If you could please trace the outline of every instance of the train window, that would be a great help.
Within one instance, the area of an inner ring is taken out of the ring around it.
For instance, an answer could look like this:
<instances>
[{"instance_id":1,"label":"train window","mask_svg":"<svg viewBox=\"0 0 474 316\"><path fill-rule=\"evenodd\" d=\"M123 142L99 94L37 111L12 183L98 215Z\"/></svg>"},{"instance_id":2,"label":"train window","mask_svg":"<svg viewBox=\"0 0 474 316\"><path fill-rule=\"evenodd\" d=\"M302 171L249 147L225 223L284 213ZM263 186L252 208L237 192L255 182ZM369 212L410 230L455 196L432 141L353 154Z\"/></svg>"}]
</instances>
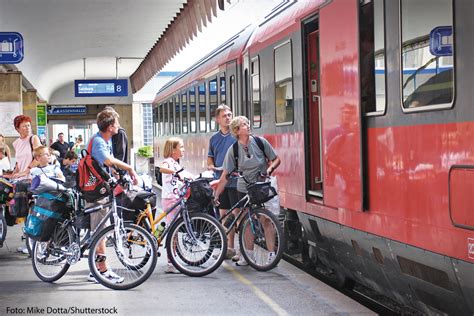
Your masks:
<instances>
[{"instance_id":1,"label":"train window","mask_svg":"<svg viewBox=\"0 0 474 316\"><path fill-rule=\"evenodd\" d=\"M164 135L164 116L163 114L164 108L163 104L160 104L159 107L159 115L160 119L159 128L159 135Z\"/></svg>"},{"instance_id":2,"label":"train window","mask_svg":"<svg viewBox=\"0 0 474 316\"><path fill-rule=\"evenodd\" d=\"M220 103L222 104L226 104L226 83L225 72L220 78Z\"/></svg>"},{"instance_id":3,"label":"train window","mask_svg":"<svg viewBox=\"0 0 474 316\"><path fill-rule=\"evenodd\" d=\"M386 102L386 78L385 55L385 37L384 8L385 0L361 0L360 14L359 19L360 23L359 27L360 43L360 72L361 94L361 104L363 112L373 114L385 112Z\"/></svg>"},{"instance_id":4,"label":"train window","mask_svg":"<svg viewBox=\"0 0 474 316\"><path fill-rule=\"evenodd\" d=\"M158 119L157 111L158 113L157 107L153 106L153 115L152 113L153 121L153 137L157 137L158 136L157 131L157 126L158 122L157 117Z\"/></svg>"},{"instance_id":5,"label":"train window","mask_svg":"<svg viewBox=\"0 0 474 316\"><path fill-rule=\"evenodd\" d=\"M164 134L167 135L170 133L169 126L169 111L168 102L164 102L163 106L164 110Z\"/></svg>"},{"instance_id":6,"label":"train window","mask_svg":"<svg viewBox=\"0 0 474 316\"><path fill-rule=\"evenodd\" d=\"M176 134L180 134L180 108L179 97L177 94L174 98L175 118L175 132Z\"/></svg>"},{"instance_id":7,"label":"train window","mask_svg":"<svg viewBox=\"0 0 474 316\"><path fill-rule=\"evenodd\" d=\"M206 86L204 82L203 84L199 85L199 131L201 132L205 132L207 131L206 124Z\"/></svg>"},{"instance_id":8,"label":"train window","mask_svg":"<svg viewBox=\"0 0 474 316\"><path fill-rule=\"evenodd\" d=\"M454 95L454 79L453 54L454 50L453 29L453 0L420 0L416 1L406 0L401 0L401 41L402 53L401 58L402 70L401 74L402 80L402 104L405 112L451 107Z\"/></svg>"},{"instance_id":9,"label":"train window","mask_svg":"<svg viewBox=\"0 0 474 316\"><path fill-rule=\"evenodd\" d=\"M216 131L218 126L217 126L215 118L215 112L217 108L218 104L217 93L217 80L216 78L210 81L209 82L209 94L210 114L210 130L212 131Z\"/></svg>"},{"instance_id":10,"label":"train window","mask_svg":"<svg viewBox=\"0 0 474 316\"><path fill-rule=\"evenodd\" d=\"M195 87L193 87L189 89L189 101L190 121L190 132L195 133L196 131L196 120L197 116L196 109L196 96Z\"/></svg>"},{"instance_id":11,"label":"train window","mask_svg":"<svg viewBox=\"0 0 474 316\"><path fill-rule=\"evenodd\" d=\"M168 103L169 107L168 106L169 114L169 134L172 135L174 134L174 123L175 125L174 116L174 112L173 107L174 109L174 104L173 99L170 99Z\"/></svg>"},{"instance_id":12,"label":"train window","mask_svg":"<svg viewBox=\"0 0 474 316\"><path fill-rule=\"evenodd\" d=\"M274 62L275 84L275 118L277 124L292 124L294 115L293 92L292 62L291 49L291 42L287 42L274 49Z\"/></svg>"},{"instance_id":13,"label":"train window","mask_svg":"<svg viewBox=\"0 0 474 316\"><path fill-rule=\"evenodd\" d=\"M229 94L230 105L229 105L232 110L233 110L235 102L235 96L236 98L235 91L236 93L235 86L235 75L231 75L233 76L230 76L230 96Z\"/></svg>"},{"instance_id":14,"label":"train window","mask_svg":"<svg viewBox=\"0 0 474 316\"><path fill-rule=\"evenodd\" d=\"M181 96L181 100L182 118L182 133L188 133L188 128L187 103L187 95L185 91Z\"/></svg>"},{"instance_id":15,"label":"train window","mask_svg":"<svg viewBox=\"0 0 474 316\"><path fill-rule=\"evenodd\" d=\"M260 85L259 62L259 58L258 56L251 61L251 67L252 101L253 112L252 121L252 128L261 128L261 110L260 89Z\"/></svg>"}]
</instances>

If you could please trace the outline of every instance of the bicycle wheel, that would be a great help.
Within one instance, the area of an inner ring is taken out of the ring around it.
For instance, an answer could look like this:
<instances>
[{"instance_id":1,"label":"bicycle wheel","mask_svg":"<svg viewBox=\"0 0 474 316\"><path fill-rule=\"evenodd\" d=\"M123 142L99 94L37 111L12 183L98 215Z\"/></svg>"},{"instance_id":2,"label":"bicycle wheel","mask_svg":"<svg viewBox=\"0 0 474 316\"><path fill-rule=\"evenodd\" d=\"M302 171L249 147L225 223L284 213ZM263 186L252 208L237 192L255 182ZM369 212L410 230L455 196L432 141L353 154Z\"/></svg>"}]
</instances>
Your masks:
<instances>
[{"instance_id":1,"label":"bicycle wheel","mask_svg":"<svg viewBox=\"0 0 474 316\"><path fill-rule=\"evenodd\" d=\"M153 273L157 260L157 253L152 236L143 228L130 223L124 223L123 231L117 237L115 231L114 226L109 226L101 230L92 241L89 251L89 266L90 270L98 282L109 288L117 290L124 290L136 287L144 282ZM98 255L106 256L106 261L107 269L113 271L120 278L112 280L108 278L100 272L96 264L96 259Z\"/></svg>"},{"instance_id":2,"label":"bicycle wheel","mask_svg":"<svg viewBox=\"0 0 474 316\"><path fill-rule=\"evenodd\" d=\"M273 269L278 263L283 255L284 239L283 231L281 226L274 214L264 208L253 210L250 218L247 213L243 219L239 229L239 239L240 249L242 254L251 267L259 271L267 271Z\"/></svg>"},{"instance_id":3,"label":"bicycle wheel","mask_svg":"<svg viewBox=\"0 0 474 316\"><path fill-rule=\"evenodd\" d=\"M42 281L49 282L53 282L61 278L66 273L70 266L67 260L66 254L69 248L74 242L74 229L70 226L63 227L59 223L55 228L49 241L43 242L33 241L32 248L32 263L34 272Z\"/></svg>"},{"instance_id":4,"label":"bicycle wheel","mask_svg":"<svg viewBox=\"0 0 474 316\"><path fill-rule=\"evenodd\" d=\"M189 233L184 220L181 216L170 228L169 234L166 240L166 245L168 258L177 269L188 276L198 277L206 275L217 269L223 262L227 249L227 238L224 230L221 225L216 219L209 215L200 213L189 214L190 224L194 237Z\"/></svg>"}]
</instances>

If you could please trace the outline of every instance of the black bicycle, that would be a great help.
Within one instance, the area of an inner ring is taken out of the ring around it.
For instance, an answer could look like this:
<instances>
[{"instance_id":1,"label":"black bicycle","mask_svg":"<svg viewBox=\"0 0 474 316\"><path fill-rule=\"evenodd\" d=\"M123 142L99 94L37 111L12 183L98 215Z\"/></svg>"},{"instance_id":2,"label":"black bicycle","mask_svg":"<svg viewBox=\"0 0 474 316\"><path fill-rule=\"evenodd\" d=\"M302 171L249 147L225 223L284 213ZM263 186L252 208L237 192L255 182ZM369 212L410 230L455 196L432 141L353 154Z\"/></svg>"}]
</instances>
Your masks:
<instances>
[{"instance_id":1,"label":"black bicycle","mask_svg":"<svg viewBox=\"0 0 474 316\"><path fill-rule=\"evenodd\" d=\"M226 223L226 235L235 228L239 236L239 244L241 253L250 266L259 271L267 271L273 269L280 261L284 251L285 240L282 228L276 216L271 212L265 208L264 203L268 201L277 195L276 189L272 188L269 181L251 183L243 176L239 173L238 177L246 181L248 193L244 196L219 219ZM265 179L270 179L266 175L258 174ZM237 215L232 214L234 210L238 210Z\"/></svg>"},{"instance_id":2,"label":"black bicycle","mask_svg":"<svg viewBox=\"0 0 474 316\"><path fill-rule=\"evenodd\" d=\"M53 282L61 278L68 270L71 265L80 261L87 249L89 250L88 257L89 269L99 283L111 289L122 290L133 288L143 283L151 275L155 268L158 256L154 239L145 229L136 225L124 222L117 207L115 196L111 195L108 203L90 208L84 208L81 194L74 190L69 189L64 192L60 192L61 195L67 195L72 201L72 211L62 217L55 226L48 241L35 241L33 245L32 262L35 274L42 280L46 282ZM84 241L81 235L80 223L90 214L108 207L109 210L96 229L90 232L91 237ZM99 271L98 263L106 259L107 267L120 277L119 281L109 279ZM113 224L108 226L104 227L109 218L113 218ZM119 182L112 181L110 186L115 187Z\"/></svg>"}]
</instances>

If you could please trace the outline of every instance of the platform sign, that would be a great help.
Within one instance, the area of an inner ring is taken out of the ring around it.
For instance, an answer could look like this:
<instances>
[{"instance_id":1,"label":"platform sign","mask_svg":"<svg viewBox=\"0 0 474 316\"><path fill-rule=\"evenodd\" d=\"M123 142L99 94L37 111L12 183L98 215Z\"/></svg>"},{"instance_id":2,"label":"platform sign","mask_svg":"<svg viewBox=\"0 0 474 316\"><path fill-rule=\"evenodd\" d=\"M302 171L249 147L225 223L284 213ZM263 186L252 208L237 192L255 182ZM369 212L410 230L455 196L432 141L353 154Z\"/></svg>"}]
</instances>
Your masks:
<instances>
[{"instance_id":1,"label":"platform sign","mask_svg":"<svg viewBox=\"0 0 474 316\"><path fill-rule=\"evenodd\" d=\"M37 107L37 126L46 126L47 121L46 104L38 104Z\"/></svg>"},{"instance_id":2,"label":"platform sign","mask_svg":"<svg viewBox=\"0 0 474 316\"><path fill-rule=\"evenodd\" d=\"M87 107L85 106L48 106L48 112L47 110L48 115L80 115L87 114Z\"/></svg>"},{"instance_id":3,"label":"platform sign","mask_svg":"<svg viewBox=\"0 0 474 316\"><path fill-rule=\"evenodd\" d=\"M75 97L109 97L124 96L128 96L128 79L102 79L100 80L75 80Z\"/></svg>"},{"instance_id":4,"label":"platform sign","mask_svg":"<svg viewBox=\"0 0 474 316\"><path fill-rule=\"evenodd\" d=\"M434 56L452 56L453 52L453 31L452 26L440 26L433 29L430 33L430 53Z\"/></svg>"},{"instance_id":5,"label":"platform sign","mask_svg":"<svg viewBox=\"0 0 474 316\"><path fill-rule=\"evenodd\" d=\"M0 32L0 64L16 64L21 62L24 57L24 53L23 38L21 34L17 32Z\"/></svg>"}]
</instances>

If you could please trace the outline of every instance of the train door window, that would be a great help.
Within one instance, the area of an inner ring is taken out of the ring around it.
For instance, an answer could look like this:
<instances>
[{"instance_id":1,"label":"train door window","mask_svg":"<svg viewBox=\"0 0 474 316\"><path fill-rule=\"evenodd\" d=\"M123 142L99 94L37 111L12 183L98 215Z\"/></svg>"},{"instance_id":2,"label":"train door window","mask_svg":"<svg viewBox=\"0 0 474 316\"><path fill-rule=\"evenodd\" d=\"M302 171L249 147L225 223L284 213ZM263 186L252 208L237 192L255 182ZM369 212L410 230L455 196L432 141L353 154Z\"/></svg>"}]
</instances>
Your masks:
<instances>
[{"instance_id":1,"label":"train door window","mask_svg":"<svg viewBox=\"0 0 474 316\"><path fill-rule=\"evenodd\" d=\"M222 104L226 104L226 80L225 73L223 73L220 78L220 103Z\"/></svg>"},{"instance_id":2,"label":"train door window","mask_svg":"<svg viewBox=\"0 0 474 316\"><path fill-rule=\"evenodd\" d=\"M261 106L260 85L259 62L259 58L258 56L251 60L251 70L252 100L252 107L253 111L252 120L252 128L261 128Z\"/></svg>"},{"instance_id":3,"label":"train door window","mask_svg":"<svg viewBox=\"0 0 474 316\"><path fill-rule=\"evenodd\" d=\"M170 130L169 129L169 111L168 102L164 102L163 106L164 108L164 134L167 135L168 135Z\"/></svg>"},{"instance_id":4,"label":"train door window","mask_svg":"<svg viewBox=\"0 0 474 316\"><path fill-rule=\"evenodd\" d=\"M386 78L385 55L385 34L384 11L385 0L361 0L360 4L359 19L360 57L360 75L361 97L361 103L362 111L368 115L381 114L385 113L386 101Z\"/></svg>"},{"instance_id":5,"label":"train door window","mask_svg":"<svg viewBox=\"0 0 474 316\"><path fill-rule=\"evenodd\" d=\"M196 108L196 96L195 87L193 87L189 89L189 102L190 122L190 130L191 134L196 132L196 121L197 117Z\"/></svg>"},{"instance_id":6,"label":"train door window","mask_svg":"<svg viewBox=\"0 0 474 316\"><path fill-rule=\"evenodd\" d=\"M168 103L169 117L169 134L172 135L174 134L174 126L175 122L174 111L174 104L173 99L170 99Z\"/></svg>"},{"instance_id":7,"label":"train door window","mask_svg":"<svg viewBox=\"0 0 474 316\"><path fill-rule=\"evenodd\" d=\"M275 48L274 53L275 92L275 117L277 125L283 125L292 124L294 115L293 94L293 86L292 63L291 42L289 41Z\"/></svg>"},{"instance_id":8,"label":"train door window","mask_svg":"<svg viewBox=\"0 0 474 316\"><path fill-rule=\"evenodd\" d=\"M218 104L217 95L217 78L213 78L215 79L210 80L208 84L209 84L209 94L210 114L210 131L216 131L218 127L216 123L215 116L215 112L217 108Z\"/></svg>"},{"instance_id":9,"label":"train door window","mask_svg":"<svg viewBox=\"0 0 474 316\"><path fill-rule=\"evenodd\" d=\"M174 98L175 117L175 132L176 134L180 134L181 133L180 128L180 106L179 97L177 94Z\"/></svg>"},{"instance_id":10,"label":"train door window","mask_svg":"<svg viewBox=\"0 0 474 316\"><path fill-rule=\"evenodd\" d=\"M453 55L454 51L453 28L453 0L401 0L401 60L402 70L401 74L402 80L402 104L404 112L444 108L448 108L452 106L454 95L454 74Z\"/></svg>"},{"instance_id":11,"label":"train door window","mask_svg":"<svg viewBox=\"0 0 474 316\"><path fill-rule=\"evenodd\" d=\"M229 85L230 89L230 93L229 97L230 105L229 105L233 112L234 107L236 94L235 83L235 75L231 75L233 76L230 76L230 83Z\"/></svg>"},{"instance_id":12,"label":"train door window","mask_svg":"<svg viewBox=\"0 0 474 316\"><path fill-rule=\"evenodd\" d=\"M207 131L206 120L206 87L205 83L203 83L198 86L199 94L199 131L201 132L205 132Z\"/></svg>"},{"instance_id":13,"label":"train door window","mask_svg":"<svg viewBox=\"0 0 474 316\"><path fill-rule=\"evenodd\" d=\"M153 137L157 137L158 135L157 131L158 121L158 108L155 106L153 106L153 115L152 113L153 120Z\"/></svg>"},{"instance_id":14,"label":"train door window","mask_svg":"<svg viewBox=\"0 0 474 316\"><path fill-rule=\"evenodd\" d=\"M187 93L185 92L181 94L181 100L182 118L182 133L188 133L188 119L187 100Z\"/></svg>"}]
</instances>

